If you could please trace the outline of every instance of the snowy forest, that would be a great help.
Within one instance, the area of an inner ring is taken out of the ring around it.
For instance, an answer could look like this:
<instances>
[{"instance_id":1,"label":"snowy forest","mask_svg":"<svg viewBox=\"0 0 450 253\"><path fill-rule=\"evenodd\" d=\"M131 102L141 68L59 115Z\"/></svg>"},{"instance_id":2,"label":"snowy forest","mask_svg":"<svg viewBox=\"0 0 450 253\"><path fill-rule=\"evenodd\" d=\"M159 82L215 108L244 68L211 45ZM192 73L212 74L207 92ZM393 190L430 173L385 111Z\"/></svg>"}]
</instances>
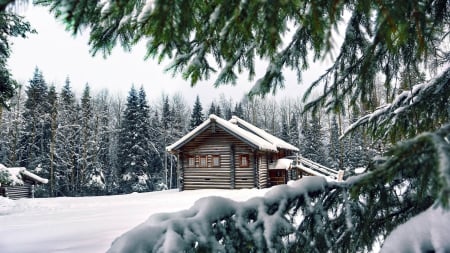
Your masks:
<instances>
[{"instance_id":1,"label":"snowy forest","mask_svg":"<svg viewBox=\"0 0 450 253\"><path fill-rule=\"evenodd\" d=\"M351 173L357 168L366 166L370 158L380 151L381 146L374 146L370 139L361 132L340 140L342 130L357 119L361 111L353 111L345 114L333 115L323 113L314 115L302 114L303 105L301 98L267 99L257 98L235 101L223 94L206 106L201 103L201 98L197 97L193 105L189 105L180 93L170 96L162 94L160 101L149 101L143 87L132 87L127 96L112 96L105 90L93 95L87 83L81 95L76 97L69 76L58 91L54 84L48 84L42 72L37 68L28 83L21 85L19 91L10 101L8 110L4 110L1 116L0 153L0 162L10 167L25 167L42 177L49 179L49 184L38 187L37 196L44 197L104 195L138 192L145 192L177 187L177 165L176 157L165 152L165 147L173 143L205 120L207 115L214 114L229 120L233 114L244 119L300 148L302 156L329 167L346 170Z\"/></svg>"}]
</instances>

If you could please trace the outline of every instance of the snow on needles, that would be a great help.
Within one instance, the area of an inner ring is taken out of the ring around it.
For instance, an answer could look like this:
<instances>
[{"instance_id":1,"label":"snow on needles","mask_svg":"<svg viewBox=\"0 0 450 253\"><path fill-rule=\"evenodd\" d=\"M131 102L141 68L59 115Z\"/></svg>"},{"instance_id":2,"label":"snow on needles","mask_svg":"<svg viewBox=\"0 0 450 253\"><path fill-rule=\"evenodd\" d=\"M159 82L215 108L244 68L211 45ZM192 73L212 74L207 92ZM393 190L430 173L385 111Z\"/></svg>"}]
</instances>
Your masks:
<instances>
[{"instance_id":1,"label":"snow on needles","mask_svg":"<svg viewBox=\"0 0 450 253\"><path fill-rule=\"evenodd\" d=\"M240 202L220 197L208 197L198 200L190 209L179 212L153 215L145 222L124 234L115 240L108 252L112 253L119 252L183 252L190 249L195 245L201 245L213 252L224 251L225 247L222 242L223 238L217 238L214 232L214 224L232 221L240 232L253 240L258 248L263 249L265 244L270 252L275 252L282 236L288 235L294 231L294 226L285 218L285 212L292 200L306 195L311 192L322 190L326 187L327 181L321 177L308 177L288 185L282 185L274 187L263 197L256 197L244 202ZM256 218L248 214L256 214Z\"/></svg>"}]
</instances>

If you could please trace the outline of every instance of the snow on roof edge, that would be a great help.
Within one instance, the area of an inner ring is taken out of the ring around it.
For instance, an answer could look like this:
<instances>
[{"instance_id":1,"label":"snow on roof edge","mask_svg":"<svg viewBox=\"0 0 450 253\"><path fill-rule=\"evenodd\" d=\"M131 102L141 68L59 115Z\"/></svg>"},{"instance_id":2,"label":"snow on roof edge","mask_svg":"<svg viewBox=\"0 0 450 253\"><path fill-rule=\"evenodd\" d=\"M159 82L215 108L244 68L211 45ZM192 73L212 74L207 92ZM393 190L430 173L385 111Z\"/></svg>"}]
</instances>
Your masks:
<instances>
[{"instance_id":1,"label":"snow on roof edge","mask_svg":"<svg viewBox=\"0 0 450 253\"><path fill-rule=\"evenodd\" d=\"M25 169L22 171L21 172L22 174L34 180L43 184L47 184L48 183L48 179L43 178Z\"/></svg>"},{"instance_id":2,"label":"snow on roof edge","mask_svg":"<svg viewBox=\"0 0 450 253\"><path fill-rule=\"evenodd\" d=\"M166 151L170 152L174 149L175 149L180 145L181 145L185 142L189 141L191 138L195 137L196 134L200 133L200 131L208 125L210 124L211 120L209 117L207 120L206 120L198 126L182 137L179 140L172 144L166 147Z\"/></svg>"},{"instance_id":3,"label":"snow on roof edge","mask_svg":"<svg viewBox=\"0 0 450 253\"><path fill-rule=\"evenodd\" d=\"M277 152L278 151L277 146L273 144L257 135L238 126L211 113L210 118L212 117L217 123L223 127L227 128L229 130L238 135L245 140L246 140L259 148L260 150L273 151Z\"/></svg>"},{"instance_id":4,"label":"snow on roof edge","mask_svg":"<svg viewBox=\"0 0 450 253\"><path fill-rule=\"evenodd\" d=\"M299 149L298 148L275 136L265 131L242 119L238 117L233 115L229 122L233 122L233 121L244 126L257 135L271 143L280 148L297 151L298 153Z\"/></svg>"},{"instance_id":5,"label":"snow on roof edge","mask_svg":"<svg viewBox=\"0 0 450 253\"><path fill-rule=\"evenodd\" d=\"M0 163L0 170L4 170L9 172L10 176L10 180L12 181L12 185L23 185L23 176L27 177L35 181L43 184L47 184L48 183L48 179L43 178L29 171L24 167L11 167L9 168Z\"/></svg>"},{"instance_id":6,"label":"snow on roof edge","mask_svg":"<svg viewBox=\"0 0 450 253\"><path fill-rule=\"evenodd\" d=\"M174 143L166 147L166 151L171 152L190 140L198 134L207 126L213 121L215 122L227 130L235 134L244 140L256 146L259 150L272 151L278 152L277 146L270 142L251 132L241 128L236 125L213 114L210 114L208 119Z\"/></svg>"}]
</instances>

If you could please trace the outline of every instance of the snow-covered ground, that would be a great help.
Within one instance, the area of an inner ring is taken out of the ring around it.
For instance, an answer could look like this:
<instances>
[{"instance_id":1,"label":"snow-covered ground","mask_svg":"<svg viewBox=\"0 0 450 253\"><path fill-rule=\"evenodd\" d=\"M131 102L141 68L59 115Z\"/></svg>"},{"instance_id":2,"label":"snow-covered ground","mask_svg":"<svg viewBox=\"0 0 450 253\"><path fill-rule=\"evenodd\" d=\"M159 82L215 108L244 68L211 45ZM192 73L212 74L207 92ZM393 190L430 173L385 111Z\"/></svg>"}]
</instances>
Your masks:
<instances>
[{"instance_id":1,"label":"snow-covered ground","mask_svg":"<svg viewBox=\"0 0 450 253\"><path fill-rule=\"evenodd\" d=\"M0 197L0 252L5 253L38 252L105 252L110 246L114 239L147 220L151 214L166 212L173 212L190 208L196 200L208 196L222 196L238 201L244 201L252 197L264 195L268 190L247 189L249 190L200 190L179 192L175 190L147 193L137 193L125 195L94 197L70 198L71 197L57 198L31 199L12 200Z\"/></svg>"}]
</instances>

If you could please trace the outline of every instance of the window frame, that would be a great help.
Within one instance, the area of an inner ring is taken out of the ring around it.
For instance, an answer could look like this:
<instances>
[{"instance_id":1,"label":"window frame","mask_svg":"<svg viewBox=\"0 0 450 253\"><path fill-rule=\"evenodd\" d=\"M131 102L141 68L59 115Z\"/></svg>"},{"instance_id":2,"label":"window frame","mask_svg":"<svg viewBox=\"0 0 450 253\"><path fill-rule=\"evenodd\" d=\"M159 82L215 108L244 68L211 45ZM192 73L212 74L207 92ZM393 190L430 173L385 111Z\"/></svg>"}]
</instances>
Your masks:
<instances>
[{"instance_id":1,"label":"window frame","mask_svg":"<svg viewBox=\"0 0 450 253\"><path fill-rule=\"evenodd\" d=\"M220 155L212 155L211 158L211 167L220 168L221 166L221 159ZM215 160L216 158L218 162L216 165Z\"/></svg>"},{"instance_id":2,"label":"window frame","mask_svg":"<svg viewBox=\"0 0 450 253\"><path fill-rule=\"evenodd\" d=\"M188 159L188 167L194 168L195 166L196 168L196 157L194 156L189 156ZM193 161L192 165L191 162L191 161Z\"/></svg>"},{"instance_id":3,"label":"window frame","mask_svg":"<svg viewBox=\"0 0 450 253\"><path fill-rule=\"evenodd\" d=\"M249 154L243 154L239 155L239 167L244 168L248 168L250 165L250 158ZM243 162L243 158L245 158L246 164L244 163Z\"/></svg>"},{"instance_id":4,"label":"window frame","mask_svg":"<svg viewBox=\"0 0 450 253\"><path fill-rule=\"evenodd\" d=\"M199 156L199 166L197 167L202 168L207 168L208 166L208 156L206 155L201 155L203 156ZM204 165L202 162L203 158L204 160Z\"/></svg>"}]
</instances>

